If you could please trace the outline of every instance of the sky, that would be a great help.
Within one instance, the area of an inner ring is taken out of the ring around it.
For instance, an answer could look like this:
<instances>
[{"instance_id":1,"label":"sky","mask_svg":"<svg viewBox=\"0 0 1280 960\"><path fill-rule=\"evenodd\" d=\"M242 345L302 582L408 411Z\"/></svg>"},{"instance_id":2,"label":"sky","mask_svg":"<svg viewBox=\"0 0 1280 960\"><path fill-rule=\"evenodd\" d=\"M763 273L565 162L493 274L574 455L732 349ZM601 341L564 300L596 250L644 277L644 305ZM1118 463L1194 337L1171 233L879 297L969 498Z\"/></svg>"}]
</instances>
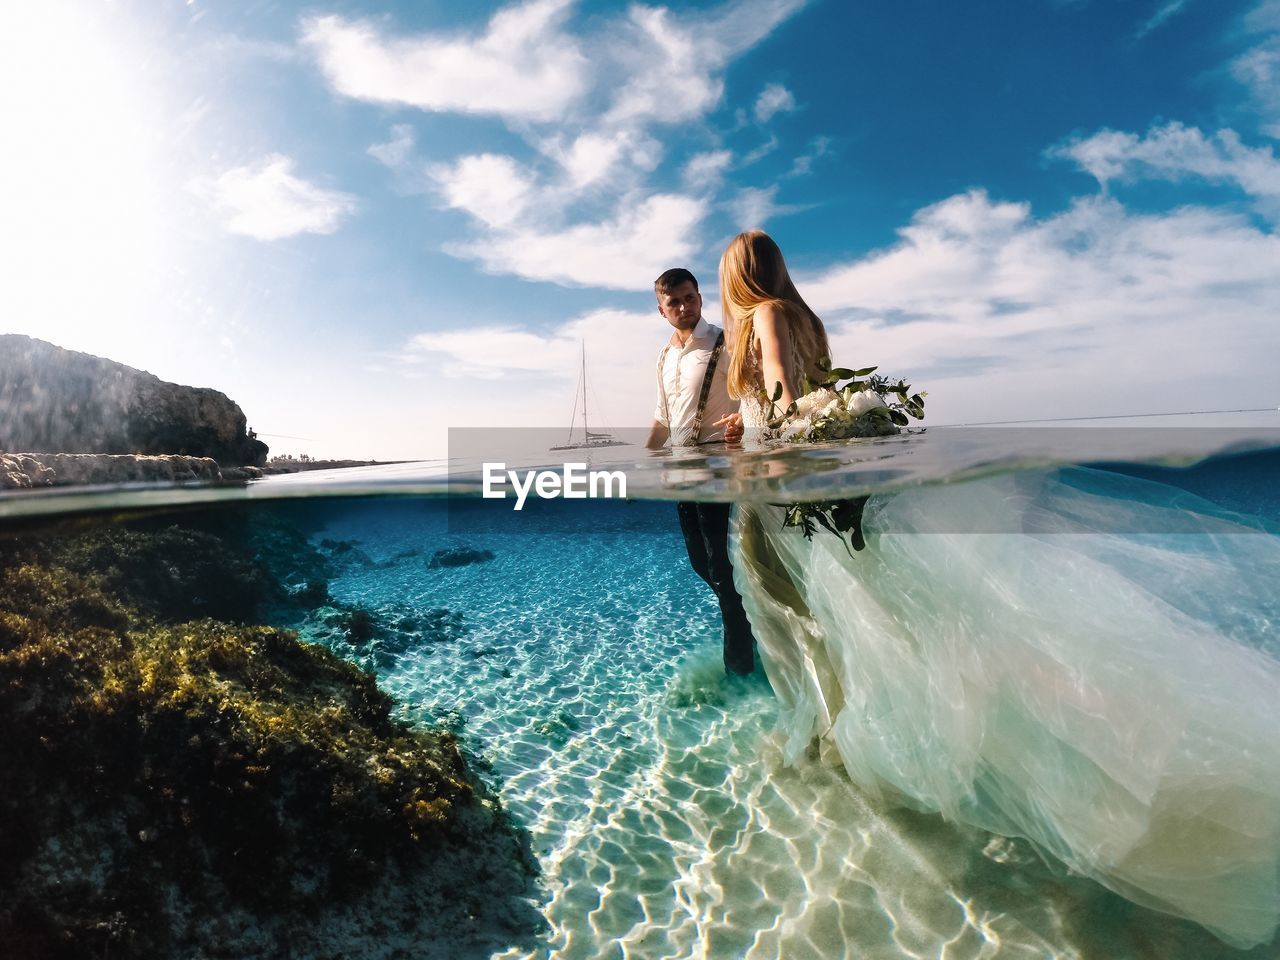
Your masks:
<instances>
[{"instance_id":1,"label":"sky","mask_svg":"<svg viewBox=\"0 0 1280 960\"><path fill-rule=\"evenodd\" d=\"M716 0L667 6L589 0L215 3L210 0L43 0L0 7L0 332L26 334L230 395L275 453L387 460L445 456L450 426L568 426L585 346L594 428L647 426L654 406L654 361L670 330L657 312L651 283L664 268L685 265L700 278L708 319L719 321L717 260L738 230L763 227L779 241L801 292L827 324L837 365L878 367L929 391L929 423L1280 406L1280 0Z\"/></svg>"}]
</instances>

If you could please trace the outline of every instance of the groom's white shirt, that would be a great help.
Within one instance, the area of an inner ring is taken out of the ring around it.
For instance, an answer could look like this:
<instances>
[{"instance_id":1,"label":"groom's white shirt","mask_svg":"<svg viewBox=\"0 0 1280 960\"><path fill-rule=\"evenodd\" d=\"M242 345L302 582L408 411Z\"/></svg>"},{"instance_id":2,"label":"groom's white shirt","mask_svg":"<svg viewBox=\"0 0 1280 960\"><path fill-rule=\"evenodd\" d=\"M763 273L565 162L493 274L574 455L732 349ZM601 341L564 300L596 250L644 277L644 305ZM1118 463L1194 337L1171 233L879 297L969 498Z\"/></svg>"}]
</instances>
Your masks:
<instances>
[{"instance_id":1,"label":"groom's white shirt","mask_svg":"<svg viewBox=\"0 0 1280 960\"><path fill-rule=\"evenodd\" d=\"M658 377L658 395L654 419L668 428L673 445L691 429L698 403L707 364L721 329L700 318L687 342L682 347L673 335L659 358ZM738 410L739 402L729 397L727 386L728 350L727 345L722 351L716 365L698 437L699 443L723 439L723 428L714 426L716 421Z\"/></svg>"}]
</instances>

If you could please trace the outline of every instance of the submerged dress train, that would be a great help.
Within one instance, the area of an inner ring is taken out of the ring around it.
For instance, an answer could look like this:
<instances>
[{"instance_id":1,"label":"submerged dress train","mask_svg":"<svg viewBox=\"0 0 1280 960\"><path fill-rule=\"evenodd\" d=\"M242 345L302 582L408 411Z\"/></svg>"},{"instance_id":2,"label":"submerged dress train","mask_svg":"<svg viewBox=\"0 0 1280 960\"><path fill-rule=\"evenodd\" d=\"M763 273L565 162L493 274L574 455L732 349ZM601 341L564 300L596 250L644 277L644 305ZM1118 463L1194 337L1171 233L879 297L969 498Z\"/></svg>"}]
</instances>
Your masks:
<instances>
[{"instance_id":1,"label":"submerged dress train","mask_svg":"<svg viewBox=\"0 0 1280 960\"><path fill-rule=\"evenodd\" d=\"M1270 941L1280 921L1280 600L1280 538L1240 525L1208 504L1166 486L1085 468L1019 472L957 484L918 487L871 497L863 516L867 548L851 555L838 538L821 530L811 540L781 524L781 507L742 504L736 507L731 536L735 577L758 643L763 666L780 702L788 763L817 741L861 789L878 796L1008 836L1024 836L1071 868L1144 905L1194 920L1237 947Z\"/></svg>"}]
</instances>

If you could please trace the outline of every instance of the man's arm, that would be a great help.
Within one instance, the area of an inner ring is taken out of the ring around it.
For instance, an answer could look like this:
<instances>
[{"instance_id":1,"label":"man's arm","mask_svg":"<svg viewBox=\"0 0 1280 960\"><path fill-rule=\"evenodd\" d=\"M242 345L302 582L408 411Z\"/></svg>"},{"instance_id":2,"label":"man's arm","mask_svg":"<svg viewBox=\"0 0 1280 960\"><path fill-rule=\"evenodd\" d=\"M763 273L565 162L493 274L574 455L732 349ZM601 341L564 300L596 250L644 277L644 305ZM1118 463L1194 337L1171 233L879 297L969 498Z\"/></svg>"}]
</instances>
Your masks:
<instances>
[{"instance_id":1,"label":"man's arm","mask_svg":"<svg viewBox=\"0 0 1280 960\"><path fill-rule=\"evenodd\" d=\"M656 419L653 422L650 432L645 444L648 449L660 449L666 446L670 435L669 428Z\"/></svg>"}]
</instances>

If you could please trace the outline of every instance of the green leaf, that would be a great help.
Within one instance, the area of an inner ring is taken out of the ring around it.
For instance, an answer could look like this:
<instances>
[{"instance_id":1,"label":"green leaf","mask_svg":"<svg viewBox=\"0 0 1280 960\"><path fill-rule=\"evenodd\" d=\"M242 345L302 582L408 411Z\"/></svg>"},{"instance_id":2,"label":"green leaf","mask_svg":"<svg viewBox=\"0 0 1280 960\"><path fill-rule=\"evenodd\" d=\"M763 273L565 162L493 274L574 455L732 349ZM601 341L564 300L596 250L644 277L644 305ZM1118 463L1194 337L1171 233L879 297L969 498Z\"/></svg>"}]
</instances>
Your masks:
<instances>
[{"instance_id":1,"label":"green leaf","mask_svg":"<svg viewBox=\"0 0 1280 960\"><path fill-rule=\"evenodd\" d=\"M776 384L774 392L771 399L771 402L776 403L781 399L783 392L783 384L779 380Z\"/></svg>"},{"instance_id":2,"label":"green leaf","mask_svg":"<svg viewBox=\"0 0 1280 960\"><path fill-rule=\"evenodd\" d=\"M898 410L895 409L890 411L890 416L894 423L900 426L906 426L909 422L907 416Z\"/></svg>"},{"instance_id":3,"label":"green leaf","mask_svg":"<svg viewBox=\"0 0 1280 960\"><path fill-rule=\"evenodd\" d=\"M867 376L873 373L877 369L876 365L871 367L855 370L852 376Z\"/></svg>"},{"instance_id":4,"label":"green leaf","mask_svg":"<svg viewBox=\"0 0 1280 960\"><path fill-rule=\"evenodd\" d=\"M853 370L846 368L835 368L830 371L831 376L831 380L836 381L853 378L856 374Z\"/></svg>"},{"instance_id":5,"label":"green leaf","mask_svg":"<svg viewBox=\"0 0 1280 960\"><path fill-rule=\"evenodd\" d=\"M836 528L828 517L826 513L820 511L815 514L815 519L826 529L838 538L849 554L853 558L853 554L849 543L845 542L842 532Z\"/></svg>"},{"instance_id":6,"label":"green leaf","mask_svg":"<svg viewBox=\"0 0 1280 960\"><path fill-rule=\"evenodd\" d=\"M815 366L819 369L825 371L831 371L832 363L830 357L824 356L818 358L815 363Z\"/></svg>"}]
</instances>

